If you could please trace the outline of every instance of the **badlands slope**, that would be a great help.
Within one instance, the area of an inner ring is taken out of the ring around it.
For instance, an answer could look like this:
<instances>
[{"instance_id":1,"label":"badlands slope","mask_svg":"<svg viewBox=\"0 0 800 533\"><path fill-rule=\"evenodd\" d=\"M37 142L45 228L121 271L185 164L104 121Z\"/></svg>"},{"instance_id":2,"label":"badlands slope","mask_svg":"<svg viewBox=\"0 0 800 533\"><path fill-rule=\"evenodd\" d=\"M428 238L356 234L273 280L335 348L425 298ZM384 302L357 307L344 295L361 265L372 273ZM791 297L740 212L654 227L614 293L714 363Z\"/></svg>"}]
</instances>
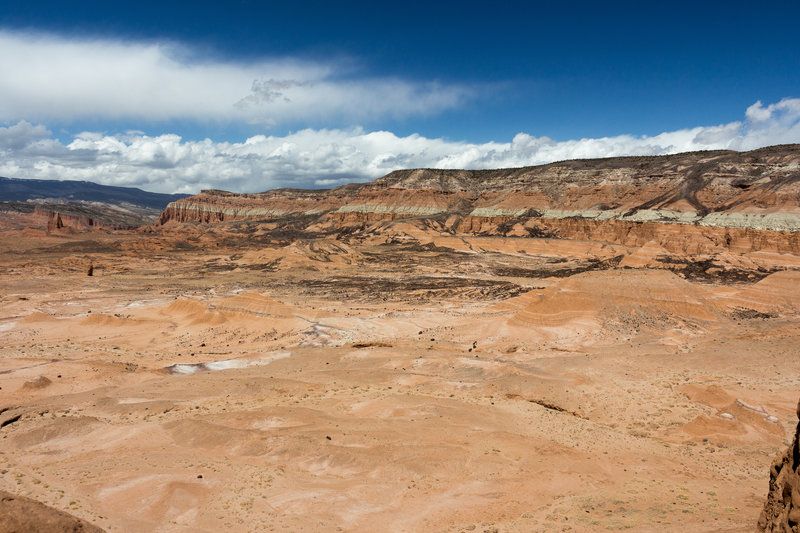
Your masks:
<instances>
[{"instance_id":1,"label":"badlands slope","mask_svg":"<svg viewBox=\"0 0 800 533\"><path fill-rule=\"evenodd\" d=\"M753 531L770 490L770 466L794 439L800 375L798 314L800 310L800 256L795 228L764 228L737 217L741 226L703 224L712 213L744 213L791 222L796 210L796 148L778 147L753 156L728 152L649 158L645 170L673 166L678 189L688 175L727 191L717 163L693 174L692 160L719 157L728 162L754 156L767 168L740 188L755 199L722 209L698 192L693 219L630 220L631 205L648 204L646 196L620 201L613 216L551 218L530 198L565 198L570 189L595 190L608 171L625 179L619 161L571 162L544 168L563 178L537 190L533 178L543 167L501 175L432 171L398 173L373 183L326 192L278 191L255 196L208 192L172 205L162 216L163 224L132 231L48 231L40 219L0 218L0 490L43 503L109 531L664 531ZM502 201L527 205L521 216L478 211L492 180L512 181L519 184ZM680 210L659 181L664 201L653 208ZM583 180L564 181L565 166L587 172ZM789 516L771 495L775 515ZM572 204L590 204L573 190Z\"/></svg>"}]
</instances>

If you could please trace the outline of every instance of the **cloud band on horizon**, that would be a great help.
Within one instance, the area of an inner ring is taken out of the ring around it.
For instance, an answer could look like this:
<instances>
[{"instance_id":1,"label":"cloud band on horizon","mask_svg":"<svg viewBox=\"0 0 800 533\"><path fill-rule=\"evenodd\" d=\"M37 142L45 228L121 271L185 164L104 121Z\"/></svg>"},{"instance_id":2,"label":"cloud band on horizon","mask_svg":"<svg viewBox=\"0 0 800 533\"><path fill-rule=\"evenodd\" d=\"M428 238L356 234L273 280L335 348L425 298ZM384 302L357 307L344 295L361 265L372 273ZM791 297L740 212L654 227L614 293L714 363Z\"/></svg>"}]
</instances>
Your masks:
<instances>
[{"instance_id":1,"label":"cloud band on horizon","mask_svg":"<svg viewBox=\"0 0 800 533\"><path fill-rule=\"evenodd\" d=\"M746 110L744 120L715 126L701 126L648 136L627 135L561 141L519 133L509 142L472 143L425 137L417 134L400 137L388 131L365 132L362 128L344 129L306 129L283 136L256 135L242 142L184 141L179 135L167 134L152 137L136 133L114 135L86 132L76 136L67 144L58 141L45 126L22 121L8 127L0 127L0 175L21 178L88 180L110 185L133 186L158 192L194 193L207 187L242 192L257 192L279 187L319 188L373 179L402 168L463 168L478 169L528 166L561 160L632 155L660 155L689 151L723 149L748 150L775 144L800 143L800 98L786 98L767 106L758 101Z\"/></svg>"}]
</instances>

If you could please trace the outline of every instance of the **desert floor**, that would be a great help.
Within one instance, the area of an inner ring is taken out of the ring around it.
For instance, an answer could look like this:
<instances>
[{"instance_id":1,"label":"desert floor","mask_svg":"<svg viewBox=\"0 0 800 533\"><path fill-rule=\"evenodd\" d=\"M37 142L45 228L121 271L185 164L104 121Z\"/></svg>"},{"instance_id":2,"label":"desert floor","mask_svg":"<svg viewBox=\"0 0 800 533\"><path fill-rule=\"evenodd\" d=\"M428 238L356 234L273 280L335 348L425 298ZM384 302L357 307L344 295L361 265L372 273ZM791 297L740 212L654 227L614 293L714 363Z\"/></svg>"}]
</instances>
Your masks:
<instances>
[{"instance_id":1,"label":"desert floor","mask_svg":"<svg viewBox=\"0 0 800 533\"><path fill-rule=\"evenodd\" d=\"M244 223L165 228L147 232L52 233L9 226L0 235L0 487L72 513L110 531L650 531L752 531L764 501L771 462L793 436L800 379L800 262L796 256L758 253L665 259L659 250L575 241L430 235L409 230L394 236L300 239Z\"/></svg>"}]
</instances>

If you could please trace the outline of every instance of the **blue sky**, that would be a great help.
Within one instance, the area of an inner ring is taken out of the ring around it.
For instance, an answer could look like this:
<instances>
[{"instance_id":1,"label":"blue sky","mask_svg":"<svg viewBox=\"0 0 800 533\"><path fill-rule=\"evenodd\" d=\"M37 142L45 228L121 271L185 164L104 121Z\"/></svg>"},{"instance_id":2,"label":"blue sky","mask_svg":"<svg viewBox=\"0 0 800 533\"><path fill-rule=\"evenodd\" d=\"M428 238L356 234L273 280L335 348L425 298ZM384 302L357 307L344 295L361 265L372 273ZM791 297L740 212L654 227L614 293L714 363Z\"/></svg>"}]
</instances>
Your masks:
<instances>
[{"instance_id":1,"label":"blue sky","mask_svg":"<svg viewBox=\"0 0 800 533\"><path fill-rule=\"evenodd\" d=\"M574 157L669 153L694 149L741 149L800 140L800 48L797 37L799 2L674 2L652 6L639 2L596 3L476 2L443 3L303 2L301 8L272 2L46 2L2 0L0 8L0 112L0 176L87 180L172 192L194 192L207 186L246 192L281 186L321 187L374 178L400 167L423 166L482 168L533 164Z\"/></svg>"}]
</instances>

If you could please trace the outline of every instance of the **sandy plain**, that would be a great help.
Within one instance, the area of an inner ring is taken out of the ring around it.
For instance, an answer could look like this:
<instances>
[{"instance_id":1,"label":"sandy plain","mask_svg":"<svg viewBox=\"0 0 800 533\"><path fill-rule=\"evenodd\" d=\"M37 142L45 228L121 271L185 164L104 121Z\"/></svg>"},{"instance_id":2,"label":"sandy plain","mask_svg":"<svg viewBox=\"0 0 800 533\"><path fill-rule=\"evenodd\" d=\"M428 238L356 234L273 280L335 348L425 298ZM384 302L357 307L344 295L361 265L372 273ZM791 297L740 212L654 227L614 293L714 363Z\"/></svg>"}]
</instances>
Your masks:
<instances>
[{"instance_id":1,"label":"sandy plain","mask_svg":"<svg viewBox=\"0 0 800 533\"><path fill-rule=\"evenodd\" d=\"M7 217L0 240L0 489L33 498L111 531L739 531L753 531L766 494L770 463L792 438L800 379L798 312L800 305L800 261L794 255L757 253L683 258L670 269L652 261L661 251L596 242L496 237L455 237L395 226L395 234L312 239L283 234L255 224L179 225L135 232L47 233Z\"/></svg>"}]
</instances>

